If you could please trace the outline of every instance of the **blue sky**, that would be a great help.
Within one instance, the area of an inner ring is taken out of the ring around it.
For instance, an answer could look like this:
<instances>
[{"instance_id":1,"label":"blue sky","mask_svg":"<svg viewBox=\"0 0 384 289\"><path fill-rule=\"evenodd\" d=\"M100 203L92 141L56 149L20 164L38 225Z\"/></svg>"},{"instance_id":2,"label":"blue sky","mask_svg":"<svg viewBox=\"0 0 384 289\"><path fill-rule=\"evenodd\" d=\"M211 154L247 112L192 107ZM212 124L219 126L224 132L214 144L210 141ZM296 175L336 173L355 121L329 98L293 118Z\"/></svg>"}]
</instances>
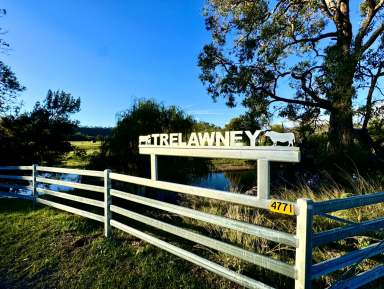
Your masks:
<instances>
[{"instance_id":1,"label":"blue sky","mask_svg":"<svg viewBox=\"0 0 384 289\"><path fill-rule=\"evenodd\" d=\"M198 119L221 125L243 112L243 108L239 107L232 109L226 107L223 100L214 103L198 78L197 57L204 44L210 41L209 35L204 26L204 19L202 15L203 0L128 1L118 0L111 1L103 0L69 0L63 1L41 0L3 0L1 6L7 9L7 15L0 19L0 25L9 32L3 37L11 44L12 50L8 55L0 55L1 59L11 67L27 90L21 96L25 109L30 109L35 102L43 99L48 89L62 89L82 99L82 110L75 117L84 125L113 126L116 121L116 114L130 107L135 98L153 98L167 105L177 105Z\"/></svg>"}]
</instances>

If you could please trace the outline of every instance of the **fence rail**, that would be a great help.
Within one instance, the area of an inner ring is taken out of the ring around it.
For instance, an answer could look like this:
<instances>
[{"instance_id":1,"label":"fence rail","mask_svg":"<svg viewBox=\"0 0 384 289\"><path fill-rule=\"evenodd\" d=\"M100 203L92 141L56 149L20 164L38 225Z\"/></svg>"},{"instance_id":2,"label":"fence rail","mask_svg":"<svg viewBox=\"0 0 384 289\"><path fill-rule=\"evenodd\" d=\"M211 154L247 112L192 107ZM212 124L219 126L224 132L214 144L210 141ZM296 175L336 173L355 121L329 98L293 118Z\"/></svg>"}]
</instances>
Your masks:
<instances>
[{"instance_id":1,"label":"fence rail","mask_svg":"<svg viewBox=\"0 0 384 289\"><path fill-rule=\"evenodd\" d=\"M364 235L366 233L381 230L384 226L384 218L380 218L356 223L333 216L328 214L334 212L371 205L379 204L384 202L384 192L354 196L348 198L331 200L324 201L313 203L313 214L322 217L330 218L337 221L345 223L346 225L318 233L313 233L311 248L317 247L345 239L351 237ZM348 252L341 256L320 262L311 266L310 273L311 279L317 279L321 277L350 266L355 266L365 260L384 253L384 240L353 251ZM358 288L384 276L384 270L382 265L381 265L347 279L342 279L333 284L330 288Z\"/></svg>"},{"instance_id":2,"label":"fence rail","mask_svg":"<svg viewBox=\"0 0 384 289\"><path fill-rule=\"evenodd\" d=\"M42 172L52 172L56 173L73 174L85 176L99 177L103 179L104 175L103 171L87 170L76 169L60 168L53 167L37 166L36 169L37 171Z\"/></svg>"},{"instance_id":3,"label":"fence rail","mask_svg":"<svg viewBox=\"0 0 384 289\"><path fill-rule=\"evenodd\" d=\"M0 167L0 171L9 171L13 175L1 174L0 179L8 181L0 185L4 192L0 196L24 198L40 204L46 205L104 223L105 237L111 237L112 227L128 233L156 246L248 288L273 288L262 282L230 270L218 264L123 223L117 216L122 216L168 233L232 256L295 280L295 289L310 289L313 280L384 252L384 241L347 253L342 256L315 264L312 263L313 248L372 231L384 227L384 217L355 224L331 215L335 211L376 204L384 202L384 192L351 197L346 199L315 202L305 199L298 199L295 203L285 202L294 206L297 221L295 235L254 224L236 220L135 194L115 188L115 183L121 182L231 203L261 209L268 209L271 200L250 196L180 184L113 173L109 170L99 171L59 168L34 165L30 166L14 166ZM296 251L295 263L291 264L225 242L182 227L159 220L127 208L123 208L118 199L149 207L243 233L291 247ZM330 287L332 288L357 288L384 275L384 269L381 265L346 280L341 280ZM313 232L314 216L327 217L346 223L346 225L321 232ZM93 177L104 181L104 185L98 185L55 179L58 174L75 174L81 176ZM49 188L50 184L84 191L85 195L74 192L65 192ZM91 211L60 203L60 199L89 206L96 209ZM33 193L29 196L14 193L14 189L29 190ZM16 175L15 170L25 174L29 169L32 175ZM13 182L29 182L28 186Z\"/></svg>"}]
</instances>

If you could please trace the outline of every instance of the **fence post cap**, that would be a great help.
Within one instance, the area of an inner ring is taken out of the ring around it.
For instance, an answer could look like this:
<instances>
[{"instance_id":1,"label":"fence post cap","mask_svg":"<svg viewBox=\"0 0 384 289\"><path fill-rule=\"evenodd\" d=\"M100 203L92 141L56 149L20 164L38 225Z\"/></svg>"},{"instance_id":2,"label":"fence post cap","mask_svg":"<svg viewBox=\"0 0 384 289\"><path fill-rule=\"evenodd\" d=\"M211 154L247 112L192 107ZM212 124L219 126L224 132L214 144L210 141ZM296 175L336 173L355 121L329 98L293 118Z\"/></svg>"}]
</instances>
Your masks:
<instances>
[{"instance_id":1,"label":"fence post cap","mask_svg":"<svg viewBox=\"0 0 384 289\"><path fill-rule=\"evenodd\" d=\"M308 203L306 204L312 204L314 201L312 199L308 198L299 198L298 200L297 198L297 202L298 206L300 204Z\"/></svg>"}]
</instances>

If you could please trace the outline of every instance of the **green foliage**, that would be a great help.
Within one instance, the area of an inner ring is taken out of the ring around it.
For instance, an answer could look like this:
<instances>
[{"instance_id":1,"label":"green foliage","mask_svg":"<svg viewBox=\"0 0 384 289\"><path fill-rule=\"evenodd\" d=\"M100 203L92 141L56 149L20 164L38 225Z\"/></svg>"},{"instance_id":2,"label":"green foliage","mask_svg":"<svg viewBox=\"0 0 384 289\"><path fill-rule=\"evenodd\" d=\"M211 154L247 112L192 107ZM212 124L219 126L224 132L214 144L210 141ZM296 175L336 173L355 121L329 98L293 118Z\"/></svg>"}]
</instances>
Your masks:
<instances>
[{"instance_id":1,"label":"green foliage","mask_svg":"<svg viewBox=\"0 0 384 289\"><path fill-rule=\"evenodd\" d=\"M195 122L193 126L193 131L200 132L208 132L219 131L221 128L217 126L207 122L199 121L197 122Z\"/></svg>"},{"instance_id":2,"label":"green foliage","mask_svg":"<svg viewBox=\"0 0 384 289\"><path fill-rule=\"evenodd\" d=\"M68 152L73 149L69 141L77 122L70 119L70 115L80 110L80 99L73 98L70 94L62 91L57 91L53 92L49 90L46 98L43 104L37 103L32 111L19 115L3 117L0 121L0 159L3 164L23 164L42 163L52 164L56 163Z\"/></svg>"},{"instance_id":3,"label":"green foliage","mask_svg":"<svg viewBox=\"0 0 384 289\"><path fill-rule=\"evenodd\" d=\"M353 30L350 16L353 8L352 2L344 1L266 1L208 0L205 11L207 30L212 34L212 42L204 46L203 50L199 57L200 77L212 98L225 97L229 106L235 106L237 98L258 118L262 117L268 119L275 114L313 126L320 117L329 114L329 140L331 152L337 152L351 145L353 137L353 123L354 108L362 105L363 117L368 120L372 117L371 110L379 95L377 87L378 79L383 76L384 64L383 60L384 48L383 36L384 28L379 20L384 3L376 1L361 1L361 14L360 25ZM364 89L368 86L372 88L372 94Z\"/></svg>"},{"instance_id":4,"label":"green foliage","mask_svg":"<svg viewBox=\"0 0 384 289\"><path fill-rule=\"evenodd\" d=\"M185 114L185 112L174 106L166 107L162 104L158 103L153 100L139 100L134 103L132 107L120 115L117 125L113 130L111 137L106 139L102 144L100 154L92 160L91 166L101 169L108 167L117 171L132 174L137 174L145 176L149 176L149 160L148 156L139 155L138 144L139 135L146 135L154 133L164 133L179 132L187 135L194 129L195 123L191 116ZM159 177L167 179L182 180L191 176L205 172L209 169L206 161L202 159L181 158L169 157L159 157L158 165Z\"/></svg>"},{"instance_id":5,"label":"green foliage","mask_svg":"<svg viewBox=\"0 0 384 289\"><path fill-rule=\"evenodd\" d=\"M73 288L83 289L94 288L124 288L147 289L176 288L199 289L221 289L228 288L233 284L214 274L205 271L162 250L158 249L127 234L114 229L112 241L103 237L103 226L99 223L77 216L51 208L39 206L33 210L31 202L25 202L20 200L2 199L0 206L0 288L22 289L27 288L56 288L60 289Z\"/></svg>"},{"instance_id":6,"label":"green foliage","mask_svg":"<svg viewBox=\"0 0 384 289\"><path fill-rule=\"evenodd\" d=\"M99 154L101 145L101 141L71 141L72 151L66 154L60 163L63 167L82 168L87 168L91 159Z\"/></svg>"},{"instance_id":7,"label":"green foliage","mask_svg":"<svg viewBox=\"0 0 384 289\"><path fill-rule=\"evenodd\" d=\"M259 122L252 114L246 113L246 114L238 116L233 118L225 125L224 130L230 130L228 131L234 130L232 131L239 130L247 130L254 131L261 128L262 124L260 120Z\"/></svg>"}]
</instances>

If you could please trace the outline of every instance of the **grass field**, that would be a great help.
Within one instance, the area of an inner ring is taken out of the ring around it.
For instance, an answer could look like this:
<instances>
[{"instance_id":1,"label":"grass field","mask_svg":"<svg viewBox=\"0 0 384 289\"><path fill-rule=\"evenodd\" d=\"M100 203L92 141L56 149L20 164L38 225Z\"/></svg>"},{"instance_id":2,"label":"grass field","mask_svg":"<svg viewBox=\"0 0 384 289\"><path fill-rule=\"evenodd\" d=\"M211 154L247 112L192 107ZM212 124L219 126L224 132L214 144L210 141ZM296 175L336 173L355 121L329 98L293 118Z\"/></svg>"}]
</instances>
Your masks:
<instances>
[{"instance_id":1,"label":"grass field","mask_svg":"<svg viewBox=\"0 0 384 289\"><path fill-rule=\"evenodd\" d=\"M253 164L245 160L237 159L212 159L213 170L216 171L227 171L244 170L253 169L255 168Z\"/></svg>"},{"instance_id":2,"label":"grass field","mask_svg":"<svg viewBox=\"0 0 384 289\"><path fill-rule=\"evenodd\" d=\"M218 289L239 287L206 271L120 231L113 231L113 240L104 238L102 224L77 216L47 207L39 207L32 209L30 202L18 200L0 199L0 289L46 288L124 288L142 289L175 288Z\"/></svg>"},{"instance_id":3,"label":"grass field","mask_svg":"<svg viewBox=\"0 0 384 289\"><path fill-rule=\"evenodd\" d=\"M167 253L121 231L114 230L112 239L104 239L102 224L77 216L51 208L42 206L33 209L30 202L18 200L0 199L0 288L135 288L197 288L206 289L243 288L218 276ZM277 246L258 238L186 218L178 218L162 213L159 217L191 229L203 232L208 236L222 240L256 252L292 263L295 253L284 246ZM189 197L184 200L184 205L198 210L260 225L291 233L295 232L294 220L266 212L268 211L227 204L216 201ZM278 288L293 288L292 280L229 256L201 246L197 246L168 235L160 234L160 238L164 238L168 241L225 266ZM325 186L317 193L304 186L291 190L283 190L281 199L294 200L298 197L307 197L317 200L338 198L361 193L382 191L384 187L384 179L368 180L358 176L353 178L354 186L348 191L334 185ZM365 247L383 238L383 232L374 232L365 237L356 237L341 241L336 244L315 249L313 255L315 262L337 257L350 251ZM382 217L384 204L379 204L351 210L339 211L336 216L356 222ZM329 219L316 217L314 228L315 232L333 228L338 224ZM361 263L353 272L360 272L384 262L383 257L379 256ZM315 284L314 288L326 288L346 270L330 275ZM382 280L364 288L384 288ZM137 228L143 231L158 234L157 230L144 227ZM138 225L129 221L133 227Z\"/></svg>"},{"instance_id":4,"label":"grass field","mask_svg":"<svg viewBox=\"0 0 384 289\"><path fill-rule=\"evenodd\" d=\"M76 149L67 154L64 158L62 162L62 166L66 167L77 168L84 168L88 165L90 157L95 154L99 152L101 146L101 142L99 141L95 142L91 141L71 141L71 145Z\"/></svg>"}]
</instances>

